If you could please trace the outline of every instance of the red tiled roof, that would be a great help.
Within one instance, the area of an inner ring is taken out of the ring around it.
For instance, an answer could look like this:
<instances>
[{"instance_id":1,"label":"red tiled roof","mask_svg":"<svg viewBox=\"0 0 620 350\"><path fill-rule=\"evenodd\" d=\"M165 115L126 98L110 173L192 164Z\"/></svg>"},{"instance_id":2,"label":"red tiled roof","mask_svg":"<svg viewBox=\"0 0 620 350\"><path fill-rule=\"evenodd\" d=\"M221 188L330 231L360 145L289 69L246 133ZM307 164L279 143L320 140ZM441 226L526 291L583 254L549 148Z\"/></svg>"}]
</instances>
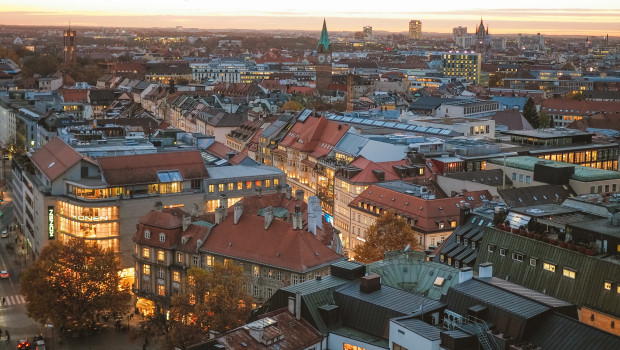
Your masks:
<instances>
[{"instance_id":1,"label":"red tiled roof","mask_svg":"<svg viewBox=\"0 0 620 350\"><path fill-rule=\"evenodd\" d=\"M237 165L241 163L244 159L248 158L248 149L246 148L241 152L229 158L228 162L233 165Z\"/></svg>"},{"instance_id":2,"label":"red tiled roof","mask_svg":"<svg viewBox=\"0 0 620 350\"><path fill-rule=\"evenodd\" d=\"M359 155L354 161L349 164L349 166L354 166L363 170L362 171L347 181L351 183L375 183L380 181L372 170L380 170L384 172L385 177L383 181L387 181L400 180L400 178L392 166L397 166L410 165L406 159L396 161L384 162L373 162Z\"/></svg>"},{"instance_id":3,"label":"red tiled roof","mask_svg":"<svg viewBox=\"0 0 620 350\"><path fill-rule=\"evenodd\" d=\"M68 103L72 102L79 103L83 103L88 102L88 98L89 90L83 89L65 89L61 92L64 102Z\"/></svg>"},{"instance_id":4,"label":"red tiled roof","mask_svg":"<svg viewBox=\"0 0 620 350\"><path fill-rule=\"evenodd\" d=\"M257 215L258 210L267 206L282 207L293 213L295 205L299 205L303 213L304 227L307 227L307 205L302 201L297 201L293 198L289 200L282 194L245 197L242 201L243 205L243 212L236 226L234 222L234 207L229 208L228 216L222 223L212 228L208 238L200 250L211 253L273 266L294 271L303 272L344 258L325 245L331 242L333 231L333 227L323 219L322 231L317 229L317 237L306 230L293 230L292 223L275 217L266 231L264 227L264 218Z\"/></svg>"},{"instance_id":5,"label":"red tiled roof","mask_svg":"<svg viewBox=\"0 0 620 350\"><path fill-rule=\"evenodd\" d=\"M204 241L209 231L207 226L190 224L186 231L182 231L182 218L188 215L179 208L171 208L161 211L151 210L139 220L138 227L133 239L137 243L148 246L166 249L174 249L189 252L197 252L197 244L199 239ZM165 239L163 242L158 238L161 233L166 235ZM144 234L145 229L150 231L150 237L146 238Z\"/></svg>"},{"instance_id":6,"label":"red tiled roof","mask_svg":"<svg viewBox=\"0 0 620 350\"><path fill-rule=\"evenodd\" d=\"M308 95L314 95L315 93L315 88L302 86L290 86L287 91L288 94L293 94L298 93Z\"/></svg>"},{"instance_id":7,"label":"red tiled roof","mask_svg":"<svg viewBox=\"0 0 620 350\"><path fill-rule=\"evenodd\" d=\"M312 153L313 157L318 158L330 152L331 150L350 128L350 126L331 121L323 117L309 117L303 122L297 121L280 143L280 144L286 147L290 147L302 151Z\"/></svg>"},{"instance_id":8,"label":"red tiled roof","mask_svg":"<svg viewBox=\"0 0 620 350\"><path fill-rule=\"evenodd\" d=\"M205 151L217 157L222 159L226 159L228 153L233 152L235 152L231 148L220 142L216 141L214 141L210 146L205 149Z\"/></svg>"},{"instance_id":9,"label":"red tiled roof","mask_svg":"<svg viewBox=\"0 0 620 350\"><path fill-rule=\"evenodd\" d=\"M598 112L602 112L608 114L620 114L620 101L595 101L585 100L563 99L547 99L542 101L541 110L542 110L550 114L563 114L567 113L573 115L590 115Z\"/></svg>"},{"instance_id":10,"label":"red tiled roof","mask_svg":"<svg viewBox=\"0 0 620 350\"><path fill-rule=\"evenodd\" d=\"M104 179L108 185L125 185L155 183L159 182L157 174L158 171L179 171L184 180L207 178L208 173L201 155L199 151L186 151L184 152L174 152L108 157L103 157L96 159L99 165Z\"/></svg>"},{"instance_id":11,"label":"red tiled roof","mask_svg":"<svg viewBox=\"0 0 620 350\"><path fill-rule=\"evenodd\" d=\"M360 202L368 203L386 210L393 210L397 213L413 219L417 219L415 225L416 229L427 232L440 230L437 223L441 220L445 225L445 229L450 229L448 221L456 221L457 227L460 223L460 202L463 201L470 204L472 208L478 207L482 204L483 196L487 199L493 198L487 190L481 191L464 192L463 196L434 199L425 199L389 189L376 185L371 185L348 205L362 211L358 206ZM372 212L374 216L380 215Z\"/></svg>"},{"instance_id":12,"label":"red tiled roof","mask_svg":"<svg viewBox=\"0 0 620 350\"><path fill-rule=\"evenodd\" d=\"M36 150L31 156L31 160L44 174L47 178L53 181L73 166L83 159L89 161L91 159L85 157L59 138L55 137L41 148Z\"/></svg>"}]
</instances>

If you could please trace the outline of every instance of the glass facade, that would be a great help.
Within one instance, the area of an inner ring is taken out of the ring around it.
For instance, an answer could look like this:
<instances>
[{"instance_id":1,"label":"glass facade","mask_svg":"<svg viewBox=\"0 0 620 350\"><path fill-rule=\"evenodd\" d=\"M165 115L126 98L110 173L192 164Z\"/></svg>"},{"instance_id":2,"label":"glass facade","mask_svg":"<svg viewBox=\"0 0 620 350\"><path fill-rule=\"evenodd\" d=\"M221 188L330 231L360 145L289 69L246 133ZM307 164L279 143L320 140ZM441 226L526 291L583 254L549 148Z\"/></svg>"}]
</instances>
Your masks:
<instances>
[{"instance_id":1,"label":"glass facade","mask_svg":"<svg viewBox=\"0 0 620 350\"><path fill-rule=\"evenodd\" d=\"M61 241L65 242L70 239L78 237L90 240L94 240L104 248L111 249L117 253L119 250L119 225L118 206L102 207L84 207L60 201L56 202L57 221L56 219L58 236Z\"/></svg>"}]
</instances>

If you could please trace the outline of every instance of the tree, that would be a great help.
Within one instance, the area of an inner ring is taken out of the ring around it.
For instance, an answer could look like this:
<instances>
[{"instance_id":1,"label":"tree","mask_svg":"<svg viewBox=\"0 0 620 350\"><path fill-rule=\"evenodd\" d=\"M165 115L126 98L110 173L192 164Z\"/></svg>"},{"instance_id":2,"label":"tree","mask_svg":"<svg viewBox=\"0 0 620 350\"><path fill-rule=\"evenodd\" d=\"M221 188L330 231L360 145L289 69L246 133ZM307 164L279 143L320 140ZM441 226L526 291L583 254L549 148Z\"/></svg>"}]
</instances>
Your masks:
<instances>
[{"instance_id":1,"label":"tree","mask_svg":"<svg viewBox=\"0 0 620 350\"><path fill-rule=\"evenodd\" d=\"M388 210L371 225L366 234L366 241L353 249L356 260L364 263L368 263L384 259L385 252L393 250L402 250L409 244L411 249L421 249L419 245L414 232L404 218L395 215L394 211Z\"/></svg>"},{"instance_id":2,"label":"tree","mask_svg":"<svg viewBox=\"0 0 620 350\"><path fill-rule=\"evenodd\" d=\"M59 241L52 241L43 249L38 259L21 276L22 293L27 301L26 306L29 317L43 324L50 323L59 328L71 329L78 332L89 327L95 322L97 314L104 312L122 312L128 309L130 297L130 287L128 283L122 283L120 275L120 261L117 255L111 250L103 249L95 242L88 242L82 239L73 239L64 244Z\"/></svg>"},{"instance_id":3,"label":"tree","mask_svg":"<svg viewBox=\"0 0 620 350\"><path fill-rule=\"evenodd\" d=\"M22 74L27 77L31 77L35 74L47 75L55 73L58 69L59 65L59 61L55 56L49 55L37 55L29 58L25 60L22 69Z\"/></svg>"},{"instance_id":4,"label":"tree","mask_svg":"<svg viewBox=\"0 0 620 350\"><path fill-rule=\"evenodd\" d=\"M543 111L540 111L539 115L538 116L538 124L540 128L548 128L553 126L553 122L550 115Z\"/></svg>"},{"instance_id":5,"label":"tree","mask_svg":"<svg viewBox=\"0 0 620 350\"><path fill-rule=\"evenodd\" d=\"M535 103L532 98L528 98L528 99L525 104L523 110L523 115L525 118L532 126L535 129L539 128L539 118L538 111L537 111Z\"/></svg>"},{"instance_id":6,"label":"tree","mask_svg":"<svg viewBox=\"0 0 620 350\"><path fill-rule=\"evenodd\" d=\"M300 111L302 110L302 106L298 103L292 100L290 100L287 102L282 106L282 110L285 111Z\"/></svg>"},{"instance_id":7,"label":"tree","mask_svg":"<svg viewBox=\"0 0 620 350\"><path fill-rule=\"evenodd\" d=\"M171 327L166 337L167 347L185 349L190 345L207 337L209 331L223 332L237 327L244 324L249 315L253 298L241 287L248 285L243 273L243 267L232 264L224 264L216 263L209 271L198 268L192 268L187 271L187 277L183 282L182 291L171 298L171 307L170 311Z\"/></svg>"}]
</instances>

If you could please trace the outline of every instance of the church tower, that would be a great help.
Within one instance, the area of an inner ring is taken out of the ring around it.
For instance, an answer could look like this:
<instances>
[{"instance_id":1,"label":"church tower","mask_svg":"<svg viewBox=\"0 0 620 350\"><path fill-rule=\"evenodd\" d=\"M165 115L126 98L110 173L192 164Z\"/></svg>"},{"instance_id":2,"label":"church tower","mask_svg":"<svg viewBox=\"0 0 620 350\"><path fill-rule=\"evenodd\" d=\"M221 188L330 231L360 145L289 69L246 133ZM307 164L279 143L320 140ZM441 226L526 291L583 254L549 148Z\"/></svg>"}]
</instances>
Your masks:
<instances>
[{"instance_id":1,"label":"church tower","mask_svg":"<svg viewBox=\"0 0 620 350\"><path fill-rule=\"evenodd\" d=\"M318 62L316 66L316 88L321 94L327 90L332 78L332 74L331 49L325 19L324 20L322 31L319 40L317 48L317 58Z\"/></svg>"},{"instance_id":2,"label":"church tower","mask_svg":"<svg viewBox=\"0 0 620 350\"><path fill-rule=\"evenodd\" d=\"M63 41L64 63L77 63L76 50L76 31L71 29L69 25L69 29L63 31Z\"/></svg>"}]
</instances>

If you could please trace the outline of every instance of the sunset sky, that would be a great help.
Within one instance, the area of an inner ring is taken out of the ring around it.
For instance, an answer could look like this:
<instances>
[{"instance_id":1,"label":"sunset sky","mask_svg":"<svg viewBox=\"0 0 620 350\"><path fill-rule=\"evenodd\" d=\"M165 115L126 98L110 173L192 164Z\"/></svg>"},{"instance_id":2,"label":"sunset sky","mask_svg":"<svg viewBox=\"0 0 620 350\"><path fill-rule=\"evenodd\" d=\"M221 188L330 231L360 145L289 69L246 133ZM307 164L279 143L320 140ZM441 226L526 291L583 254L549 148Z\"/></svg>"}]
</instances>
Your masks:
<instances>
[{"instance_id":1,"label":"sunset sky","mask_svg":"<svg viewBox=\"0 0 620 350\"><path fill-rule=\"evenodd\" d=\"M211 29L284 29L319 30L325 16L330 31L359 31L365 25L372 25L373 29L396 32L406 31L409 19L420 19L423 24L423 32L450 32L453 26L467 26L471 33L481 17L490 26L490 34L523 33L601 35L620 36L620 0L599 0L587 1L579 0L549 1L531 0L509 1L485 0L457 1L451 0L422 2L418 1L365 2L355 1L314 0L306 2L274 0L259 1L255 0L216 1L210 0L143 1L111 0L102 1L36 0L10 1L0 0L0 24L11 25L40 25L63 26L71 22L72 26L147 27L173 27L178 26Z\"/></svg>"}]
</instances>

